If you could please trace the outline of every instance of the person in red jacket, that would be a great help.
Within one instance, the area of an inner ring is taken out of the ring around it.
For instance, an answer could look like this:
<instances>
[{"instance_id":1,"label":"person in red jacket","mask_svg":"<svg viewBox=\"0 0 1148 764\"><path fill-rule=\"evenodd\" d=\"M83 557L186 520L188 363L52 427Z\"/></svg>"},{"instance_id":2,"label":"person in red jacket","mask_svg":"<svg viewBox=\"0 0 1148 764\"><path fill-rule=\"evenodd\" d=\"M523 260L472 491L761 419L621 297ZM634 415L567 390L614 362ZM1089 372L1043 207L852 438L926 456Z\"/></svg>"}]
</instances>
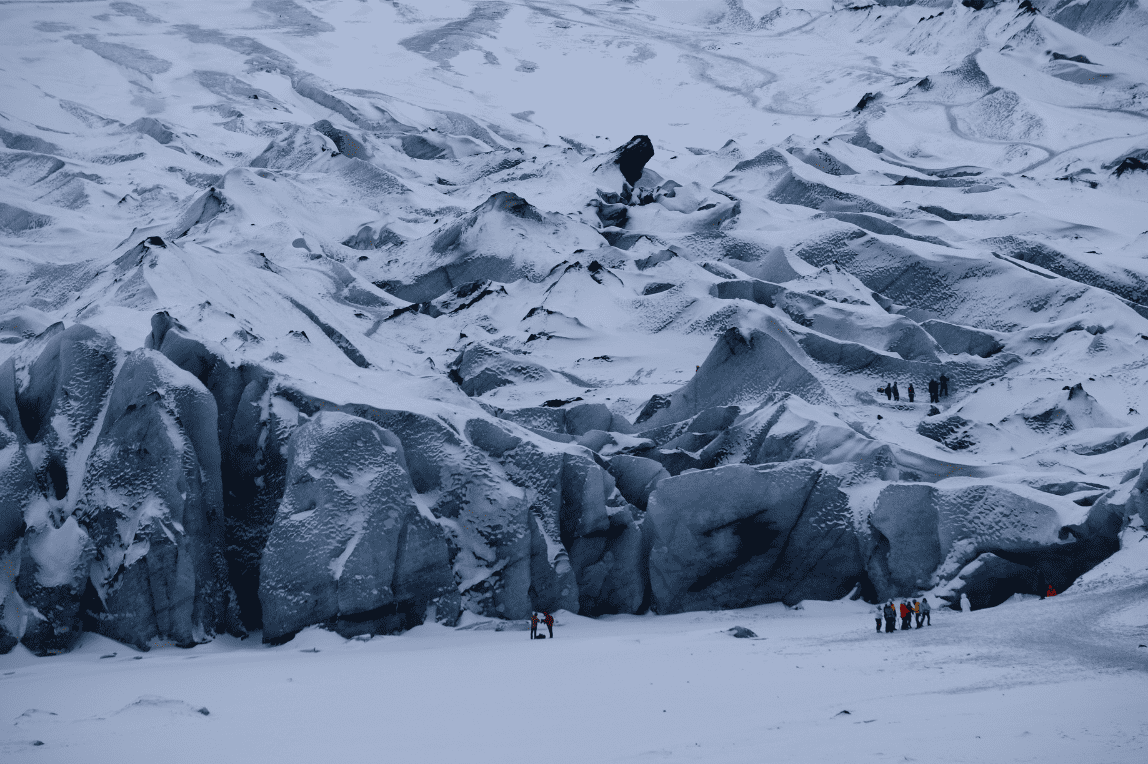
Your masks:
<instances>
[{"instance_id":1,"label":"person in red jacket","mask_svg":"<svg viewBox=\"0 0 1148 764\"><path fill-rule=\"evenodd\" d=\"M554 618L548 612L544 612L544 616L543 621L547 628L551 639L554 637L553 632Z\"/></svg>"},{"instance_id":2,"label":"person in red jacket","mask_svg":"<svg viewBox=\"0 0 1148 764\"><path fill-rule=\"evenodd\" d=\"M531 620L530 638L534 640L537 636L538 625L540 620L537 613L532 613Z\"/></svg>"},{"instance_id":3,"label":"person in red jacket","mask_svg":"<svg viewBox=\"0 0 1148 764\"><path fill-rule=\"evenodd\" d=\"M907 602L903 600L900 606L900 615L902 620L901 629L903 631L908 631L911 627L910 619L912 611Z\"/></svg>"},{"instance_id":4,"label":"person in red jacket","mask_svg":"<svg viewBox=\"0 0 1148 764\"><path fill-rule=\"evenodd\" d=\"M1045 597L1053 597L1057 595L1057 590L1050 584L1047 589Z\"/></svg>"}]
</instances>

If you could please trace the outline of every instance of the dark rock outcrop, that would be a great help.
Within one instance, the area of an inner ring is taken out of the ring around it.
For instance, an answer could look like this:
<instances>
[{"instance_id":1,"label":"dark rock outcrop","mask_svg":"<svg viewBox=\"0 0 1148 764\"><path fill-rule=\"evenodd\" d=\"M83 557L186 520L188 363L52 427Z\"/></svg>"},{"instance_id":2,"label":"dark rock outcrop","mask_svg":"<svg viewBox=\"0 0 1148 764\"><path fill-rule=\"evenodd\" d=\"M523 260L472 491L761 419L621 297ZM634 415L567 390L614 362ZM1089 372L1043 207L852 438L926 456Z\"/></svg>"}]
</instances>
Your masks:
<instances>
[{"instance_id":1,"label":"dark rock outcrop","mask_svg":"<svg viewBox=\"0 0 1148 764\"><path fill-rule=\"evenodd\" d=\"M626 181L632 186L636 185L642 174L646 164L654 155L655 151L651 141L647 135L636 135L625 144L613 151L612 160L618 167Z\"/></svg>"}]
</instances>

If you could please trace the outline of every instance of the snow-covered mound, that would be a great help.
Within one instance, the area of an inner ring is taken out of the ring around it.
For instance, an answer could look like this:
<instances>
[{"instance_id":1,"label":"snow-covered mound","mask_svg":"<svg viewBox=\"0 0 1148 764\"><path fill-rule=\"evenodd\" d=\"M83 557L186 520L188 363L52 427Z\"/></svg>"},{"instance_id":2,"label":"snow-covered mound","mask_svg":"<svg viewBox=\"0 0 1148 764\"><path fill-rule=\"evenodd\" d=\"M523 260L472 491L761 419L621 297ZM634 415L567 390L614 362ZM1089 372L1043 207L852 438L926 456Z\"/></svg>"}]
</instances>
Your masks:
<instances>
[{"instance_id":1,"label":"snow-covered mound","mask_svg":"<svg viewBox=\"0 0 1148 764\"><path fill-rule=\"evenodd\" d=\"M511 619L560 608L586 615L697 610L856 596L871 600L929 590L955 604L966 594L977 609L1071 583L1120 547L1122 527L1145 506L1148 360L1148 75L1145 10L1138 2L897 2L867 6L764 0L512 4L450 0L427 5L258 0L250 4L9 4L0 43L0 459L0 650L67 651L87 629L143 649L158 641L190 645L227 631L279 642L316 623L348 635L400 631L429 620L455 625L464 613Z\"/></svg>"}]
</instances>

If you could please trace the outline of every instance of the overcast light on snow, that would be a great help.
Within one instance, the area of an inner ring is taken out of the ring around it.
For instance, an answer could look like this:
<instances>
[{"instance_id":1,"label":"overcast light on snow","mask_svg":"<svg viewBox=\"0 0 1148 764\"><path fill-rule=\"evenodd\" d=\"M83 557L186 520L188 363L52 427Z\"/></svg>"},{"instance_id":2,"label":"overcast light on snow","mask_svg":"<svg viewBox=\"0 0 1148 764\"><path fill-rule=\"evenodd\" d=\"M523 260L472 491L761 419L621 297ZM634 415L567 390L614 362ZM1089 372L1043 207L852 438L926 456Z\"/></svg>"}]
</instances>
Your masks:
<instances>
[{"instance_id":1,"label":"overcast light on snow","mask_svg":"<svg viewBox=\"0 0 1148 764\"><path fill-rule=\"evenodd\" d=\"M300 761L363 759L399 762L1146 762L1148 757L1148 8L1139 0L432 0L0 1L0 761L13 762ZM932 622L886 634L880 606L926 599ZM531 614L553 614L553 639L530 640Z\"/></svg>"}]
</instances>

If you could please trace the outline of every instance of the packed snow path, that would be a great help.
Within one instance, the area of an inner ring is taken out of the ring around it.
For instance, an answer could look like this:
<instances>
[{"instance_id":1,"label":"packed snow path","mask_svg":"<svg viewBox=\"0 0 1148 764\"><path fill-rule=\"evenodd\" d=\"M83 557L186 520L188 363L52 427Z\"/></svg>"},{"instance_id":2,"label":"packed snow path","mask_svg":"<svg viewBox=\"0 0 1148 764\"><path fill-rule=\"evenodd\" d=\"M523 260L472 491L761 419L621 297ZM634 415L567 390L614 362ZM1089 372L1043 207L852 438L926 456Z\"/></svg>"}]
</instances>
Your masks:
<instances>
[{"instance_id":1,"label":"packed snow path","mask_svg":"<svg viewBox=\"0 0 1148 764\"><path fill-rule=\"evenodd\" d=\"M1140 764L1148 754L1148 724L1138 703L1148 685L1148 619L1148 582L1093 588L1043 601L1032 599L969 613L935 610L932 627L890 634L875 634L869 605L851 602L807 603L802 611L771 605L736 611L591 619L560 613L554 640L528 641L526 632L421 626L403 635L356 642L313 628L280 648L223 638L188 651L164 647L143 655L91 633L73 653L48 660L34 658L22 648L0 659L0 754L10 764L28 762L285 761L491 762L495 761L598 762L690 761L695 762L1095 762ZM750 628L758 639L735 639L725 632L736 624Z\"/></svg>"}]
</instances>

